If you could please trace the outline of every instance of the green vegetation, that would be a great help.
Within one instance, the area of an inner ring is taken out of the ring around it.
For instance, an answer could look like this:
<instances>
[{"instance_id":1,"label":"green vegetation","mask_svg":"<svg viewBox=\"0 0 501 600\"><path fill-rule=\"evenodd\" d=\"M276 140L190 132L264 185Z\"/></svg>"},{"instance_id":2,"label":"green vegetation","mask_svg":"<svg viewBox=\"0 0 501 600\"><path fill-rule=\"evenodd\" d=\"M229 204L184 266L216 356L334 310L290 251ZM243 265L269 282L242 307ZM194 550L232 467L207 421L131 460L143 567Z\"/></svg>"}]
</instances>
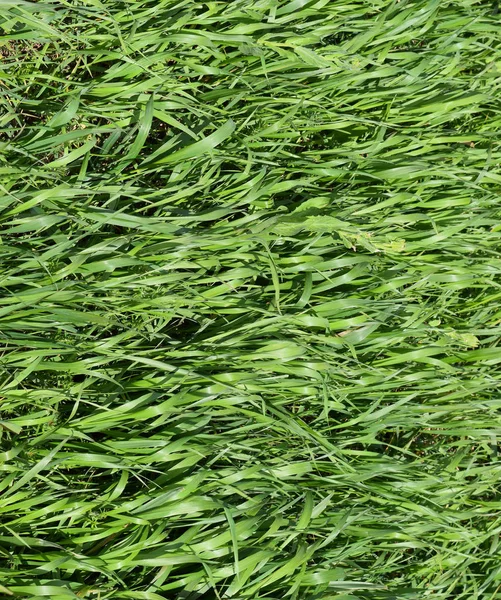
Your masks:
<instances>
[{"instance_id":1,"label":"green vegetation","mask_svg":"<svg viewBox=\"0 0 501 600\"><path fill-rule=\"evenodd\" d=\"M39 0L0 0L0 286L0 585L0 598L118 600L325 600L501 600L501 469L497 442L501 431L501 218L501 19L495 6L474 0Z\"/></svg>"}]
</instances>

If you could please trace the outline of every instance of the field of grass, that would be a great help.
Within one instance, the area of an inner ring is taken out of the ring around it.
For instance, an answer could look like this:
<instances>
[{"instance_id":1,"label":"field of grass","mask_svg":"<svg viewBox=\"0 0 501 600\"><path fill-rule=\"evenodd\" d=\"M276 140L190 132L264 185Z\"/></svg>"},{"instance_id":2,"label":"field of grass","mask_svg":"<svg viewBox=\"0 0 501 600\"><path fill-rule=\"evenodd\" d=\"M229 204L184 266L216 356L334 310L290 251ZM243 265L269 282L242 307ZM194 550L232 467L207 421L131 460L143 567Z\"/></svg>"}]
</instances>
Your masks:
<instances>
[{"instance_id":1,"label":"field of grass","mask_svg":"<svg viewBox=\"0 0 501 600\"><path fill-rule=\"evenodd\" d=\"M0 0L0 598L116 600L501 600L501 462L498 455L501 417L501 13L489 2L471 0Z\"/></svg>"}]
</instances>

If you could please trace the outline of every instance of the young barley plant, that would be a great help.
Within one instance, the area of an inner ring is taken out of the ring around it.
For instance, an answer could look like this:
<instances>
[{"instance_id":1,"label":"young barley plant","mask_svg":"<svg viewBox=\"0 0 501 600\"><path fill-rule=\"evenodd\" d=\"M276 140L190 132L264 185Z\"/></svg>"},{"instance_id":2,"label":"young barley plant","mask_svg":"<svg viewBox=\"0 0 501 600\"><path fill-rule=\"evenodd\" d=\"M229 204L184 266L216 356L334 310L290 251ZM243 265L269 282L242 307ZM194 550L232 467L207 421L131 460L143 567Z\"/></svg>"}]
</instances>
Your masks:
<instances>
[{"instance_id":1,"label":"young barley plant","mask_svg":"<svg viewBox=\"0 0 501 600\"><path fill-rule=\"evenodd\" d=\"M151 600L492 600L501 599L501 463L497 454L501 426L501 204L501 22L495 6L478 0L0 0L0 472L0 598Z\"/></svg>"}]
</instances>

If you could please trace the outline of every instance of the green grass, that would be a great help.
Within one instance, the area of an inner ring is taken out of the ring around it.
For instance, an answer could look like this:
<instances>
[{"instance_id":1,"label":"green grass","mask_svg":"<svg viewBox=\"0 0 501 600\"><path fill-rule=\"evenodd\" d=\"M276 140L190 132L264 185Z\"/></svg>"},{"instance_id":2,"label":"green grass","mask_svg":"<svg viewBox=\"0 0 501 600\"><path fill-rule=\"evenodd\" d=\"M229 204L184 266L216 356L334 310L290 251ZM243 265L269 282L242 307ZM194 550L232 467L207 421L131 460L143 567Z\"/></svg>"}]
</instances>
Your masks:
<instances>
[{"instance_id":1,"label":"green grass","mask_svg":"<svg viewBox=\"0 0 501 600\"><path fill-rule=\"evenodd\" d=\"M490 2L471 0L39 0L0 0L0 471L0 597L33 599L234 600L501 600L501 462L497 454L501 426L501 17Z\"/></svg>"}]
</instances>

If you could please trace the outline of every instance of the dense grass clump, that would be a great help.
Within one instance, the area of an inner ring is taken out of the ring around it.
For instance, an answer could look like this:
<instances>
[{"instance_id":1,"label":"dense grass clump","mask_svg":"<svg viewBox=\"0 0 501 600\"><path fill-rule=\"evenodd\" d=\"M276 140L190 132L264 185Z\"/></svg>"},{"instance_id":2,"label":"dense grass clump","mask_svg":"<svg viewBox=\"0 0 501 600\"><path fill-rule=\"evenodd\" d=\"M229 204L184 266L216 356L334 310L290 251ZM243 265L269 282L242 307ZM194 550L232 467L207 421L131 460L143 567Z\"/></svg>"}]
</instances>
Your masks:
<instances>
[{"instance_id":1,"label":"dense grass clump","mask_svg":"<svg viewBox=\"0 0 501 600\"><path fill-rule=\"evenodd\" d=\"M501 426L501 202L501 17L490 3L473 0L74 0L0 1L0 337L0 596L31 599L322 600L501 600L501 463L497 454Z\"/></svg>"}]
</instances>

